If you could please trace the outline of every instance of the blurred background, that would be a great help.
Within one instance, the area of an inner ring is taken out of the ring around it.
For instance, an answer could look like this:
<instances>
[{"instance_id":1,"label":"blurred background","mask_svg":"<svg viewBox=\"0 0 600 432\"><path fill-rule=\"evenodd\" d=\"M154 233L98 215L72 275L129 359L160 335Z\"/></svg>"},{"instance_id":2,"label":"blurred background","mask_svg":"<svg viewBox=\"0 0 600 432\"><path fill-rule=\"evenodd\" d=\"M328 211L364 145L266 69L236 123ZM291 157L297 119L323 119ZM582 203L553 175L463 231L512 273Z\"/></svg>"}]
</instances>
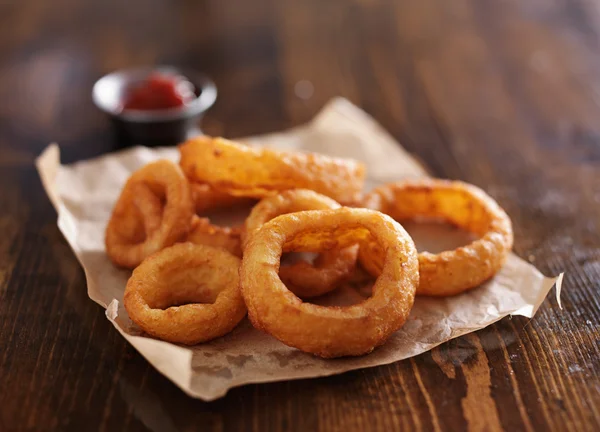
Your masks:
<instances>
[{"instance_id":1,"label":"blurred background","mask_svg":"<svg viewBox=\"0 0 600 432\"><path fill-rule=\"evenodd\" d=\"M502 149L487 149L491 154L509 150L516 141L522 149L533 142L553 148L576 137L584 137L569 159L590 151L598 158L598 147L584 144L598 139L595 125L600 113L598 102L600 95L597 25L600 13L593 1L540 1L430 0L418 1L385 0L231 1L156 0L103 1L81 0L0 1L0 94L4 103L0 117L0 146L11 148L12 157L29 159L51 141L60 143L67 162L111 150L108 120L92 105L91 87L101 75L127 67L164 64L186 67L206 73L216 82L219 93L216 105L209 112L203 125L208 133L235 137L278 130L308 121L332 96L344 96L370 113L405 146L435 165L439 142L478 151L482 141L502 141Z\"/></svg>"}]
</instances>

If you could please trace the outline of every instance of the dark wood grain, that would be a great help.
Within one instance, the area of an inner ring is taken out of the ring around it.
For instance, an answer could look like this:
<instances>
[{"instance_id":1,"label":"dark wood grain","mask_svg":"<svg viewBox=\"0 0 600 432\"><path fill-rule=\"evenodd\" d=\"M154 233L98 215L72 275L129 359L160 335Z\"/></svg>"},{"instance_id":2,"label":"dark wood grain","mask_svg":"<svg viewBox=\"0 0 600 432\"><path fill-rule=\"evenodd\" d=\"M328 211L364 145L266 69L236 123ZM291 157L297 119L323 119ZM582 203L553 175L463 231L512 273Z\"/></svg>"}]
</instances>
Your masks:
<instances>
[{"instance_id":1,"label":"dark wood grain","mask_svg":"<svg viewBox=\"0 0 600 432\"><path fill-rule=\"evenodd\" d=\"M459 0L247 1L137 0L131 1L11 0L0 2L0 355L0 430L210 430L297 431L402 430L549 430L600 430L600 81L600 10L592 0ZM215 78L220 98L203 123L208 133L235 137L278 130L308 121L332 96L343 95L366 110L439 176L462 179L486 188L507 210L515 223L515 251L548 275L566 271L562 311L550 297L532 321L520 318L505 319L486 329L452 341L421 356L395 364L319 379L245 386L210 404L190 399L157 372L123 340L104 317L104 311L87 298L84 274L55 225L56 215L43 192L32 161L50 141L59 141L66 163L114 150L115 146L107 120L93 106L89 92L95 79L117 68L165 62L200 69ZM297 98L293 87L300 80L311 81L315 92L309 99Z\"/></svg>"}]
</instances>

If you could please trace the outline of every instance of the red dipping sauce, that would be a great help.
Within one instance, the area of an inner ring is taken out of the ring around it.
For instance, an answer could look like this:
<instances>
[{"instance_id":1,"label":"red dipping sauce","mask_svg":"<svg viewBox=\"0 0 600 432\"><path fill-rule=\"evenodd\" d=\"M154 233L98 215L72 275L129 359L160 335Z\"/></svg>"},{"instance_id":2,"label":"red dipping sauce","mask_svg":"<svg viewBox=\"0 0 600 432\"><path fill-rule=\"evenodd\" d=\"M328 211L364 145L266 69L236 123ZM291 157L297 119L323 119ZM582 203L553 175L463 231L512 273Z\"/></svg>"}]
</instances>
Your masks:
<instances>
[{"instance_id":1,"label":"red dipping sauce","mask_svg":"<svg viewBox=\"0 0 600 432\"><path fill-rule=\"evenodd\" d=\"M161 110L181 107L195 99L196 97L193 84L184 77L179 75L170 75L158 73L153 73L144 81L140 84L130 89L125 96L123 107L124 110L139 110L146 111Z\"/></svg>"}]
</instances>

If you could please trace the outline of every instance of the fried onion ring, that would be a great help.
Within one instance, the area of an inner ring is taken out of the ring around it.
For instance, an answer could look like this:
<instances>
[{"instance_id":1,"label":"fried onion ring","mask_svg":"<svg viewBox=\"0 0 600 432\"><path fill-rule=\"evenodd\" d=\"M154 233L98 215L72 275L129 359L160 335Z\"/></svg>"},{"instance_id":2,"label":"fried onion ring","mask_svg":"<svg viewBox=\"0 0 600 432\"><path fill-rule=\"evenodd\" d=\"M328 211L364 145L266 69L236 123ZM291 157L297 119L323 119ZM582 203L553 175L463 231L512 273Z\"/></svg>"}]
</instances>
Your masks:
<instances>
[{"instance_id":1,"label":"fried onion ring","mask_svg":"<svg viewBox=\"0 0 600 432\"><path fill-rule=\"evenodd\" d=\"M186 237L186 241L196 244L205 245L222 248L234 255L241 258L242 257L241 236L241 227L223 227L211 224L208 218L203 218L194 216L192 223L192 227L189 233Z\"/></svg>"},{"instance_id":2,"label":"fried onion ring","mask_svg":"<svg viewBox=\"0 0 600 432\"><path fill-rule=\"evenodd\" d=\"M162 222L162 202L160 198L152 192L149 186L144 183L136 183L132 185L132 205L137 208L141 217L144 231L145 233L149 233L159 229Z\"/></svg>"},{"instance_id":3,"label":"fried onion ring","mask_svg":"<svg viewBox=\"0 0 600 432\"><path fill-rule=\"evenodd\" d=\"M418 282L418 264L417 253L413 242L402 226L389 217L373 210L365 209L339 208L341 209L305 211L279 216L268 222L252 235L244 252L244 257L240 271L240 282L244 299L248 308L249 317L254 326L270 334L285 344L325 358L366 354L385 342L389 336L404 324L413 305L415 292ZM303 302L284 286L278 275L282 251L309 250L315 252L335 248L342 248L372 238L386 251L385 264L373 287L373 296L360 303L349 306L326 307Z\"/></svg>"},{"instance_id":4,"label":"fried onion ring","mask_svg":"<svg viewBox=\"0 0 600 432\"><path fill-rule=\"evenodd\" d=\"M134 268L145 258L153 253L173 244L188 233L194 212L192 200L188 182L177 165L166 160L161 160L147 165L137 171L128 179L114 208L106 230L105 239L106 250L109 257L116 265L127 268Z\"/></svg>"},{"instance_id":5,"label":"fried onion ring","mask_svg":"<svg viewBox=\"0 0 600 432\"><path fill-rule=\"evenodd\" d=\"M196 214L201 214L208 211L219 209L242 204L250 203L253 200L243 197L233 196L225 192L219 191L207 184L201 183L191 183L192 196L196 209Z\"/></svg>"},{"instance_id":6,"label":"fried onion ring","mask_svg":"<svg viewBox=\"0 0 600 432\"><path fill-rule=\"evenodd\" d=\"M192 345L211 340L229 333L245 317L246 309L239 287L238 271L241 260L222 249L188 243L180 243L162 250L143 261L134 271L127 284L124 296L124 305L131 319L147 333L157 338L171 342Z\"/></svg>"},{"instance_id":7,"label":"fried onion ring","mask_svg":"<svg viewBox=\"0 0 600 432\"><path fill-rule=\"evenodd\" d=\"M218 190L237 196L261 198L283 190L299 188L311 189L330 197L343 204L354 204L360 200L365 176L365 168L363 164L351 159L335 158L313 153L287 152L253 148L221 138L214 138L202 136L191 139L179 146L181 157L180 164L187 176L194 182L207 183Z\"/></svg>"},{"instance_id":8,"label":"fried onion ring","mask_svg":"<svg viewBox=\"0 0 600 432\"><path fill-rule=\"evenodd\" d=\"M358 251L358 244L347 248L326 251L318 255L313 264L303 261L298 262L291 265L284 265L280 267L279 276L284 283L293 293L302 298L308 298L322 295L333 290L352 273L356 263ZM319 210L340 208L339 204L332 199L313 191L304 189L293 189L263 199L254 207L246 220L242 237L242 241L245 246L253 233L265 223L277 216L284 214L307 210Z\"/></svg>"},{"instance_id":9,"label":"fried onion ring","mask_svg":"<svg viewBox=\"0 0 600 432\"><path fill-rule=\"evenodd\" d=\"M513 245L513 233L510 219L503 209L489 196L479 188L463 182L434 179L412 179L381 186L373 190L365 199L365 207L380 211L400 221L417 217L440 218L463 229L470 231L479 237L474 242L456 249L435 254L424 252L419 253L420 284L417 290L417 295L440 296L448 296L457 294L476 287L490 278L502 267ZM375 243L361 244L359 256L361 263L374 276L378 275L383 265L383 258L380 248Z\"/></svg>"}]
</instances>

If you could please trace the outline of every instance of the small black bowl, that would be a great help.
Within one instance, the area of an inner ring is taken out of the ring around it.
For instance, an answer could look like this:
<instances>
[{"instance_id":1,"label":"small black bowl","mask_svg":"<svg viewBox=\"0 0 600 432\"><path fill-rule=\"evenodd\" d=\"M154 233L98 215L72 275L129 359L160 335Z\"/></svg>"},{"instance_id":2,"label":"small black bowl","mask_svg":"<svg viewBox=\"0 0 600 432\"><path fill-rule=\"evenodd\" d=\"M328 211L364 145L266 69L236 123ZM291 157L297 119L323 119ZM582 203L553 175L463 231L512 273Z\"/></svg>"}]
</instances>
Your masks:
<instances>
[{"instance_id":1,"label":"small black bowl","mask_svg":"<svg viewBox=\"0 0 600 432\"><path fill-rule=\"evenodd\" d=\"M141 68L118 71L104 76L93 85L92 97L97 107L109 115L114 125L119 143L125 146L133 145L160 146L175 145L186 140L190 136L199 134L198 123L206 110L212 106L216 99L217 93L215 84L206 76L190 71L167 66L147 68ZM192 101L181 107L159 110L122 110L122 103L128 89L142 83L151 73L157 73L169 75L182 75L191 82L195 89L196 98Z\"/></svg>"}]
</instances>

